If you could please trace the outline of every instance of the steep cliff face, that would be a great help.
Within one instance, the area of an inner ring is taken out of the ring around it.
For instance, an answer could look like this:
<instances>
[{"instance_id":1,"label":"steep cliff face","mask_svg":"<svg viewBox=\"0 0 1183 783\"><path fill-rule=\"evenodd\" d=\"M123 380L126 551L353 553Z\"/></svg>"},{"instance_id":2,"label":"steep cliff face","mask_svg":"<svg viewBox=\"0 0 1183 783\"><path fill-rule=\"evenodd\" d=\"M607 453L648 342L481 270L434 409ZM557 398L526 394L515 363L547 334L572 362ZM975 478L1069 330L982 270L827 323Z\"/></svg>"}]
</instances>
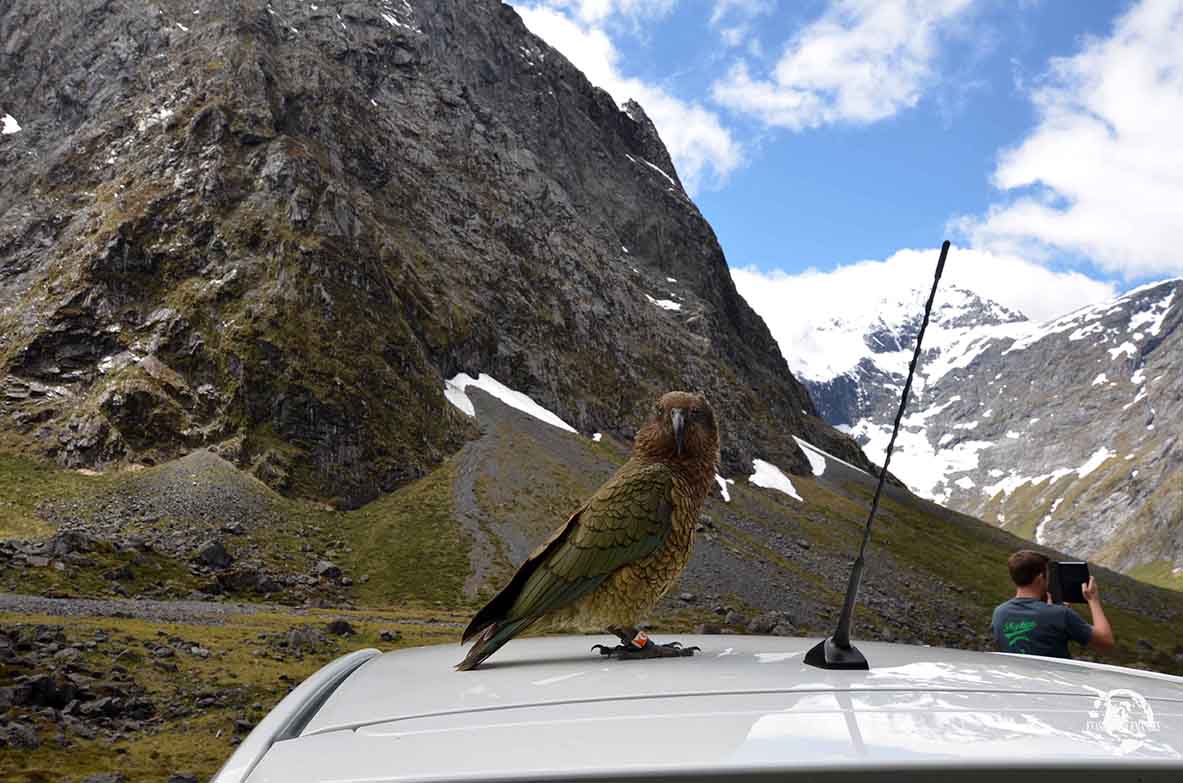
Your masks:
<instances>
[{"instance_id":1,"label":"steep cliff face","mask_svg":"<svg viewBox=\"0 0 1183 783\"><path fill-rule=\"evenodd\" d=\"M794 433L861 465L866 461L853 442L826 426L790 373L763 323L736 293L714 233L682 189L666 150L639 105L619 106L522 25L512 8L492 1L291 2L140 3L94 0L65 15L36 0L17 0L0 11L2 109L22 128L0 141L0 406L5 439L74 467L164 461L206 444L280 489L356 505L435 465L472 433L472 424L444 401L444 378L484 372L532 396L583 431L605 430L624 437L654 394L671 386L704 389L725 418L724 473L741 473L756 454L796 473L809 470Z\"/></svg>"},{"instance_id":2,"label":"steep cliff face","mask_svg":"<svg viewBox=\"0 0 1183 783\"><path fill-rule=\"evenodd\" d=\"M918 493L1048 546L1168 584L1183 584L1183 359L1183 279L1140 287L1112 301L1085 308L1039 325L988 301L956 289L944 292L918 374L919 382L892 461L893 471ZM827 418L855 436L875 459L885 449L908 361L894 346L910 342L916 326L910 307L887 308L870 324L833 324L819 332L818 344L839 346L861 342L862 356L850 355L846 372L805 381ZM900 303L914 301L908 293L899 293Z\"/></svg>"}]
</instances>

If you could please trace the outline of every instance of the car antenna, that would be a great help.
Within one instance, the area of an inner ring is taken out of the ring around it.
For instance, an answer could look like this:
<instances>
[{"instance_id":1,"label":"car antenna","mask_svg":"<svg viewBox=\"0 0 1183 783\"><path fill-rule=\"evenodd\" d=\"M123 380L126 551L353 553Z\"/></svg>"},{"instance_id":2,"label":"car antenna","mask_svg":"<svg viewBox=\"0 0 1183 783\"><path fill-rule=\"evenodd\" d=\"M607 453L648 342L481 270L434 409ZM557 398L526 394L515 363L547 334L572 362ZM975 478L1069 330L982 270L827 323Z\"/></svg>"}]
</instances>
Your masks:
<instances>
[{"instance_id":1,"label":"car antenna","mask_svg":"<svg viewBox=\"0 0 1183 783\"><path fill-rule=\"evenodd\" d=\"M864 553L869 539L871 528L878 506L893 448L907 403L914 373L920 357L922 340L928 323L936 292L951 243L947 239L942 245L931 291L925 307L923 319L917 338L906 381L867 520L857 558L853 564L841 613L834 634L816 645L807 652L804 658L806 664L825 669L848 669L867 670L870 666L862 653L849 642L854 609L864 566Z\"/></svg>"}]
</instances>

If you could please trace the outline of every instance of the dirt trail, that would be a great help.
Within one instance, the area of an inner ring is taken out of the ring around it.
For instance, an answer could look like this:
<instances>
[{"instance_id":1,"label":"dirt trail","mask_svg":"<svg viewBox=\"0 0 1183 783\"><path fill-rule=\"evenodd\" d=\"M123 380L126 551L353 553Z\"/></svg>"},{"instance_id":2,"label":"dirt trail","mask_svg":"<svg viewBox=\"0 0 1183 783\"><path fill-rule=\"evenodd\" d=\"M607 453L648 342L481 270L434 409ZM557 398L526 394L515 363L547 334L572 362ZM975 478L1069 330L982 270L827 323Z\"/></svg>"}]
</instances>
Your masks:
<instances>
[{"instance_id":1,"label":"dirt trail","mask_svg":"<svg viewBox=\"0 0 1183 783\"><path fill-rule=\"evenodd\" d=\"M297 614L300 610L280 605L224 603L192 600L164 601L145 599L106 599L52 598L34 595L0 593L0 612L14 612L24 614L42 614L67 617L127 617L165 622L191 622L207 624L219 624L230 616L272 611Z\"/></svg>"},{"instance_id":2,"label":"dirt trail","mask_svg":"<svg viewBox=\"0 0 1183 783\"><path fill-rule=\"evenodd\" d=\"M472 543L469 553L470 573L464 584L464 594L469 597L475 596L486 579L496 554L496 547L486 528L482 524L485 518L476 497L476 485L484 467L492 456L494 449L490 436L491 418L487 415L478 417L483 434L480 438L465 445L455 458L457 467L453 488L453 512L464 529L471 537ZM478 389L469 389L470 398L479 400L484 393ZM485 407L482 403L480 413L485 413Z\"/></svg>"}]
</instances>

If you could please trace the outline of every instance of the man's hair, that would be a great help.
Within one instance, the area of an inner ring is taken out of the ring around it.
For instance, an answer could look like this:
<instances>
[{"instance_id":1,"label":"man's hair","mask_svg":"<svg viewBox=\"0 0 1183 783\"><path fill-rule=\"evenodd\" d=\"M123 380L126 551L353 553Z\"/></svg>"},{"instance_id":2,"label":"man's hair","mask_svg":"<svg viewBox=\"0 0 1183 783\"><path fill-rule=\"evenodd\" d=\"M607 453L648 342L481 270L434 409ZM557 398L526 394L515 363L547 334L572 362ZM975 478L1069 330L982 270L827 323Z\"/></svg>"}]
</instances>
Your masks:
<instances>
[{"instance_id":1,"label":"man's hair","mask_svg":"<svg viewBox=\"0 0 1183 783\"><path fill-rule=\"evenodd\" d=\"M1041 553L1029 550L1021 550L1012 554L1008 560L1008 567L1012 579L1017 586L1025 586L1030 584L1036 577L1045 572L1049 558Z\"/></svg>"}]
</instances>

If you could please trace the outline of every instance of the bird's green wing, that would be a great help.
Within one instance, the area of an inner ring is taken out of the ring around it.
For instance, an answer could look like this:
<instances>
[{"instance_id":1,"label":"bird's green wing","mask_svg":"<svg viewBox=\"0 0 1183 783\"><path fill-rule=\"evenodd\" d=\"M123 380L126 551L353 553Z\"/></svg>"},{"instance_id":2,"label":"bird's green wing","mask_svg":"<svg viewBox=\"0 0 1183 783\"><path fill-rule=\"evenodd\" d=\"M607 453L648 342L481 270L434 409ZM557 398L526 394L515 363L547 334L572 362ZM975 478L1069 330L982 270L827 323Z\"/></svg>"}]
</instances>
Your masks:
<instances>
[{"instance_id":1,"label":"bird's green wing","mask_svg":"<svg viewBox=\"0 0 1183 783\"><path fill-rule=\"evenodd\" d=\"M523 565L522 570L533 567L507 613L509 619L538 616L571 603L596 588L614 571L655 551L667 537L671 526L673 476L667 465L654 464L643 466L628 465L601 487L582 509L575 513L564 527Z\"/></svg>"}]
</instances>

